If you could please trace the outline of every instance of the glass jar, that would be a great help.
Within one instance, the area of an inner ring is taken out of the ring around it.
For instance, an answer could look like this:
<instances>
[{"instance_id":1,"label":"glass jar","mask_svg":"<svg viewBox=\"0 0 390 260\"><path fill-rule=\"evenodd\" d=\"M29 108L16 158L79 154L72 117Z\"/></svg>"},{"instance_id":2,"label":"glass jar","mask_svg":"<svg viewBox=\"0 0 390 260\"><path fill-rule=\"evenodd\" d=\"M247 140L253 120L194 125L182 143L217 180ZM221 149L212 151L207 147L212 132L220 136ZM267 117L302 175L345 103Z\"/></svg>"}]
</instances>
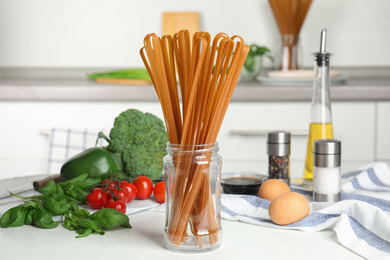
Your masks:
<instances>
[{"instance_id":1,"label":"glass jar","mask_svg":"<svg viewBox=\"0 0 390 260\"><path fill-rule=\"evenodd\" d=\"M164 175L166 186L166 204L165 212L166 216L164 241L167 248L174 251L183 252L201 252L213 250L220 246L222 237L221 216L221 176L222 158L218 153L218 147L217 143L213 144L197 145L181 145L168 143L167 148L167 154L164 158Z\"/></svg>"},{"instance_id":2,"label":"glass jar","mask_svg":"<svg viewBox=\"0 0 390 260\"><path fill-rule=\"evenodd\" d=\"M300 47L299 42L299 35L291 33L285 33L280 35L280 41L278 45L278 52L280 52L276 54L277 61L276 59L276 64L279 70L285 71L292 70L298 70L299 68L300 56L299 58L300 53L299 51Z\"/></svg>"}]
</instances>

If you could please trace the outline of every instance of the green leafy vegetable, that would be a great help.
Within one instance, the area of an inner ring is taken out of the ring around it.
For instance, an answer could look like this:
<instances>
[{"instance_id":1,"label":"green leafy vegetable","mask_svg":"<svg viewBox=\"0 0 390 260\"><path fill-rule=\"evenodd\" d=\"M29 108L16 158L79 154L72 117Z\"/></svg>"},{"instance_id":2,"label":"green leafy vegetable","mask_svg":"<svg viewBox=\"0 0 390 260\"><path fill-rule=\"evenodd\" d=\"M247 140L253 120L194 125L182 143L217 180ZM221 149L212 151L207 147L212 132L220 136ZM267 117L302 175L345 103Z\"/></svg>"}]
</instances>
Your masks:
<instances>
[{"instance_id":1,"label":"green leafy vegetable","mask_svg":"<svg viewBox=\"0 0 390 260\"><path fill-rule=\"evenodd\" d=\"M78 205L84 203L88 192L86 191L102 181L98 178L88 178L86 173L62 183L57 184L53 181L49 182L46 186L39 190L42 195L29 197L22 197L16 194L14 195L23 199L31 199L22 204L10 209L4 213L0 220L0 224L2 228L13 227L19 227L25 225L33 225L41 228L48 229L56 228L61 222L53 220L53 215L64 216L64 227L79 234L77 238L85 237L92 233L105 234L104 229L111 229L118 226L131 228L130 221L126 215L113 209L103 209L91 215L89 211L85 209L79 209Z\"/></svg>"},{"instance_id":2,"label":"green leafy vegetable","mask_svg":"<svg viewBox=\"0 0 390 260\"><path fill-rule=\"evenodd\" d=\"M51 181L49 182L43 187L39 190L39 193L43 194L44 196L48 196L55 193L56 192L58 188L56 187L58 187L54 181Z\"/></svg>"},{"instance_id":3,"label":"green leafy vegetable","mask_svg":"<svg viewBox=\"0 0 390 260\"><path fill-rule=\"evenodd\" d=\"M64 225L67 229L71 230L75 230L79 234L78 238L87 236L92 233L97 233L104 236L105 232L104 229L109 230L114 228L120 226L127 228L131 228L130 221L128 216L114 209L105 208L98 211L91 215L88 210L82 209L78 210L65 215Z\"/></svg>"},{"instance_id":4,"label":"green leafy vegetable","mask_svg":"<svg viewBox=\"0 0 390 260\"><path fill-rule=\"evenodd\" d=\"M53 216L50 211L47 210L43 208L37 208L39 209L34 209L32 216L32 220L34 224L35 225L39 227L47 229L51 229L56 227L61 223L58 221L53 221Z\"/></svg>"},{"instance_id":5,"label":"green leafy vegetable","mask_svg":"<svg viewBox=\"0 0 390 260\"><path fill-rule=\"evenodd\" d=\"M149 113L144 113L135 109L130 109L123 112L115 119L113 127L110 132L110 138L106 137L103 133L99 133L99 138L103 138L107 140L109 144L106 148L111 154L116 167L117 173L121 177L129 177L133 179L141 174L149 177L153 180L160 179L162 173L163 165L162 160L166 153L166 147L168 140L168 136L163 121L154 115Z\"/></svg>"},{"instance_id":6,"label":"green leafy vegetable","mask_svg":"<svg viewBox=\"0 0 390 260\"><path fill-rule=\"evenodd\" d=\"M81 219L76 222L78 224L79 228L86 228L90 229L95 232L100 234L103 235L105 234L105 231L100 227L96 221L89 219Z\"/></svg>"},{"instance_id":7,"label":"green leafy vegetable","mask_svg":"<svg viewBox=\"0 0 390 260\"><path fill-rule=\"evenodd\" d=\"M77 223L69 217L66 217L65 215L64 223L64 227L69 230L72 231L76 230L78 227Z\"/></svg>"},{"instance_id":8,"label":"green leafy vegetable","mask_svg":"<svg viewBox=\"0 0 390 260\"><path fill-rule=\"evenodd\" d=\"M33 218L34 210L29 210L28 214L26 216L24 223L26 225L33 225Z\"/></svg>"},{"instance_id":9,"label":"green leafy vegetable","mask_svg":"<svg viewBox=\"0 0 390 260\"><path fill-rule=\"evenodd\" d=\"M86 173L78 176L65 182L61 182L56 185L60 188L57 189L63 189L64 195L68 200L76 202L80 205L84 205L86 202L86 197L88 194L87 189L96 185L100 183L102 179L98 178L88 178L88 174Z\"/></svg>"},{"instance_id":10,"label":"green leafy vegetable","mask_svg":"<svg viewBox=\"0 0 390 260\"><path fill-rule=\"evenodd\" d=\"M48 197L45 201L43 205L44 208L48 210L55 215L63 215L70 207L70 206L67 201L66 198L64 198L58 201L51 197Z\"/></svg>"},{"instance_id":11,"label":"green leafy vegetable","mask_svg":"<svg viewBox=\"0 0 390 260\"><path fill-rule=\"evenodd\" d=\"M257 56L261 56L261 57L265 56L269 58L272 62L273 61L273 57L270 55L270 51L268 48L259 46L255 44L253 44L250 46L250 50L245 61L244 66L248 71L252 72L254 71L255 61L255 57Z\"/></svg>"},{"instance_id":12,"label":"green leafy vegetable","mask_svg":"<svg viewBox=\"0 0 390 260\"><path fill-rule=\"evenodd\" d=\"M77 210L73 212L72 211L72 215L74 218L81 219L88 219L90 216L91 215L89 211L85 209L81 209Z\"/></svg>"},{"instance_id":13,"label":"green leafy vegetable","mask_svg":"<svg viewBox=\"0 0 390 260\"><path fill-rule=\"evenodd\" d=\"M113 227L122 226L128 228L132 228L129 221L129 217L126 215L114 209L109 208L105 208L96 212L91 215L91 219L94 220L100 225L104 228L108 230L115 228Z\"/></svg>"},{"instance_id":14,"label":"green leafy vegetable","mask_svg":"<svg viewBox=\"0 0 390 260\"><path fill-rule=\"evenodd\" d=\"M76 237L79 238L85 237L91 234L93 230L89 228L79 228L76 231L79 235Z\"/></svg>"},{"instance_id":15,"label":"green leafy vegetable","mask_svg":"<svg viewBox=\"0 0 390 260\"><path fill-rule=\"evenodd\" d=\"M29 208L24 207L24 205L20 205L18 206L13 208L4 213L2 217L0 222L2 227L19 227L24 225L27 216L30 210Z\"/></svg>"},{"instance_id":16,"label":"green leafy vegetable","mask_svg":"<svg viewBox=\"0 0 390 260\"><path fill-rule=\"evenodd\" d=\"M100 73L89 74L88 76L90 80L95 80L98 78L107 78L128 79L134 79L147 80L151 80L149 75L146 69L140 69L142 68L138 69L129 69L113 71Z\"/></svg>"}]
</instances>

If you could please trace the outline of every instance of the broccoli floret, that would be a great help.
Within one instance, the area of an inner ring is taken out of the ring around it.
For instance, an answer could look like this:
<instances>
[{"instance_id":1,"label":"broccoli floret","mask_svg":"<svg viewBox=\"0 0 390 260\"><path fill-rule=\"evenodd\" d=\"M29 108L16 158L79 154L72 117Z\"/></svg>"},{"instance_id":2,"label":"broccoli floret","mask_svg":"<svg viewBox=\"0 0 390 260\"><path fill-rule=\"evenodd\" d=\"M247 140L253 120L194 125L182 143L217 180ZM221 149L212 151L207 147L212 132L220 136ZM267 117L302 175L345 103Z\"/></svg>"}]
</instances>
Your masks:
<instances>
[{"instance_id":1,"label":"broccoli floret","mask_svg":"<svg viewBox=\"0 0 390 260\"><path fill-rule=\"evenodd\" d=\"M123 112L115 119L113 127L110 132L109 138L105 137L101 132L98 136L105 138L109 144L106 148L111 154L116 165L117 172L122 173L133 180L136 176L145 175L149 177L153 180L160 179L163 167L163 158L166 153L166 147L168 140L168 136L163 121L154 115L149 113L144 113L136 109L130 109Z\"/></svg>"}]
</instances>

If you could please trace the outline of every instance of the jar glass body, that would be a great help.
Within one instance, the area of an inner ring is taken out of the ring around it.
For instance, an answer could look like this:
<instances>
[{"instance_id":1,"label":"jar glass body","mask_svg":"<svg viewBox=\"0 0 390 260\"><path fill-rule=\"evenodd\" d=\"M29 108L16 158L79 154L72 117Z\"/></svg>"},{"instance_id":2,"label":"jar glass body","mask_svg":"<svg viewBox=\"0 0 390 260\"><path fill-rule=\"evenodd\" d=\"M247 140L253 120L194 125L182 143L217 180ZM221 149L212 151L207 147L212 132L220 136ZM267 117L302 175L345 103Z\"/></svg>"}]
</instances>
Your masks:
<instances>
[{"instance_id":1,"label":"jar glass body","mask_svg":"<svg viewBox=\"0 0 390 260\"><path fill-rule=\"evenodd\" d=\"M200 252L213 250L220 246L222 237L221 216L221 175L222 159L218 152L218 144L194 145L181 145L168 143L167 150L167 154L164 158L164 175L166 186L165 231L164 239L166 247L171 250L181 252Z\"/></svg>"},{"instance_id":2,"label":"jar glass body","mask_svg":"<svg viewBox=\"0 0 390 260\"><path fill-rule=\"evenodd\" d=\"M280 37L277 42L277 48L275 54L275 69L285 71L294 70L298 70L301 66L300 62L303 60L301 56L302 52L299 40L299 35L292 33L282 33Z\"/></svg>"}]
</instances>

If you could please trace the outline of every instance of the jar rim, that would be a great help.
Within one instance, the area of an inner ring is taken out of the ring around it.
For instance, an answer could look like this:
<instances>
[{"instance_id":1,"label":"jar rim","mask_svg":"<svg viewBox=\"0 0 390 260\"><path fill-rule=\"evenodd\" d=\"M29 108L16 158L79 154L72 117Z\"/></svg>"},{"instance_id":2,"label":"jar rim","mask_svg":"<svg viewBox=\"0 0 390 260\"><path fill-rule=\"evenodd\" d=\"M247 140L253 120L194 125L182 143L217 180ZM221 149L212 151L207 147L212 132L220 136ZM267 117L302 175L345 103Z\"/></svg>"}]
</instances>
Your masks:
<instances>
[{"instance_id":1,"label":"jar rim","mask_svg":"<svg viewBox=\"0 0 390 260\"><path fill-rule=\"evenodd\" d=\"M218 148L218 142L207 144L173 144L169 142L167 142L167 150L180 150L180 152L186 152L201 151L205 151L214 149Z\"/></svg>"}]
</instances>

